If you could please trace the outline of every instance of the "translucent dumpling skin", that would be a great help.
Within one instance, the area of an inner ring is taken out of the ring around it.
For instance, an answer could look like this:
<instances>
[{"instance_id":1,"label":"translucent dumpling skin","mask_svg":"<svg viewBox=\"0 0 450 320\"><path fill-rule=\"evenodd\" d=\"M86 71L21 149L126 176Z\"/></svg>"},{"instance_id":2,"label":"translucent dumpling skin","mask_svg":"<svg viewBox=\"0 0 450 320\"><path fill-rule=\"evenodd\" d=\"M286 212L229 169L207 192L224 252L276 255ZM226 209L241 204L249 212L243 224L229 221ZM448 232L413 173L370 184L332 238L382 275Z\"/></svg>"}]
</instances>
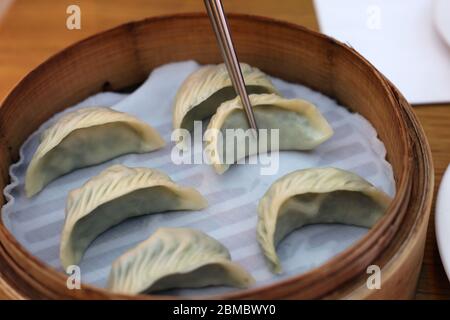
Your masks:
<instances>
[{"instance_id":1,"label":"translucent dumpling skin","mask_svg":"<svg viewBox=\"0 0 450 320\"><path fill-rule=\"evenodd\" d=\"M278 144L277 150L311 150L327 140L333 135L333 130L329 124L314 105L306 101L298 99L286 99L274 94L249 95L260 134L257 140L253 134L242 134L242 130L249 129L244 110L239 97L224 103L218 108L216 113L211 119L204 137L206 144L206 152L216 172L222 174L234 163L247 156L272 150L272 129L277 129L278 135L275 140ZM262 128L267 130L266 145L263 144ZM230 138L227 134L231 128L235 135ZM244 150L238 150L237 147L244 148ZM238 129L242 129L239 133Z\"/></svg>"},{"instance_id":2,"label":"translucent dumpling skin","mask_svg":"<svg viewBox=\"0 0 450 320\"><path fill-rule=\"evenodd\" d=\"M108 289L118 293L129 294L148 293L163 290L179 288L195 288L222 285L244 288L250 286L254 281L251 275L237 264L232 262L228 251L221 243L200 231L187 228L160 228L149 238L121 256L113 263L108 282Z\"/></svg>"},{"instance_id":3,"label":"translucent dumpling skin","mask_svg":"<svg viewBox=\"0 0 450 320\"><path fill-rule=\"evenodd\" d=\"M193 124L195 120L201 121L212 116L221 103L235 98L236 94L224 63L217 65L208 65L202 67L190 75L183 83L178 91L175 99L173 115L173 125L174 129L183 128L189 130L193 129ZM248 94L275 93L279 93L273 85L268 76L256 68L241 62L241 69L247 88Z\"/></svg>"},{"instance_id":4,"label":"translucent dumpling skin","mask_svg":"<svg viewBox=\"0 0 450 320\"><path fill-rule=\"evenodd\" d=\"M161 213L178 210L199 210L207 207L207 201L200 193L193 188L180 186L174 182L165 174L157 170L146 168L131 168L121 165L114 165L89 180L81 187L70 192L66 208L66 216L61 238L60 255L61 264L65 268L79 263L85 251L93 240L106 230L129 218L148 214Z\"/></svg>"},{"instance_id":5,"label":"translucent dumpling skin","mask_svg":"<svg viewBox=\"0 0 450 320\"><path fill-rule=\"evenodd\" d=\"M279 273L282 271L280 262L276 252L276 246L281 241L292 231L308 224L329 223L334 223L352 225L369 228L373 226L383 215L391 200L389 196L356 174L344 170L333 168L315 168L295 171L286 175L275 182L261 199L258 208L257 238L261 248L273 272Z\"/></svg>"},{"instance_id":6,"label":"translucent dumpling skin","mask_svg":"<svg viewBox=\"0 0 450 320\"><path fill-rule=\"evenodd\" d=\"M97 164L128 153L145 153L164 147L164 141L155 129L143 122L129 115L104 107L81 108L64 116L52 126L43 133L40 144L31 161L26 172L25 187L26 195L30 197L42 190L47 184L61 176L77 169Z\"/></svg>"}]
</instances>

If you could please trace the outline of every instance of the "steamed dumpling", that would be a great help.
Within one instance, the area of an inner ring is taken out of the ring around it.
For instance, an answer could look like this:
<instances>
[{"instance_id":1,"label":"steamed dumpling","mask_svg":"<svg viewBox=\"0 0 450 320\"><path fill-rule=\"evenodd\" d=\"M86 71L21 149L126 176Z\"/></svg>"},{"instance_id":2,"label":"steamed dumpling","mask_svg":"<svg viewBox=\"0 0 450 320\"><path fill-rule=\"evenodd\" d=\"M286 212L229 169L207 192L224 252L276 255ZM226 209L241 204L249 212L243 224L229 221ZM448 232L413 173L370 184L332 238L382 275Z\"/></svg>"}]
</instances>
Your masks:
<instances>
[{"instance_id":1,"label":"steamed dumpling","mask_svg":"<svg viewBox=\"0 0 450 320\"><path fill-rule=\"evenodd\" d=\"M131 294L146 293L169 289L182 288L195 288L222 285L242 288L249 287L254 281L251 275L236 263L232 262L228 250L219 242L201 231L185 228L159 228L152 236L121 256L113 263L108 282L108 289L118 293Z\"/></svg>"},{"instance_id":2,"label":"steamed dumpling","mask_svg":"<svg viewBox=\"0 0 450 320\"><path fill-rule=\"evenodd\" d=\"M383 215L391 200L389 196L376 188L368 182L354 173L334 168L315 168L295 171L282 177L273 184L259 202L258 211L259 215L257 229L257 235L258 241L273 271L277 273L281 273L281 267L279 259L276 253L276 246L286 236L294 230L308 224L329 223L335 223L352 225L369 228L373 226Z\"/></svg>"},{"instance_id":3,"label":"steamed dumpling","mask_svg":"<svg viewBox=\"0 0 450 320\"><path fill-rule=\"evenodd\" d=\"M66 114L42 134L41 141L29 165L26 173L25 186L26 195L30 197L37 193L53 180L74 170L103 162L124 154L149 152L164 147L164 141L155 129L134 117L124 113L116 111L106 107L92 107L82 109Z\"/></svg>"},{"instance_id":4,"label":"steamed dumpling","mask_svg":"<svg viewBox=\"0 0 450 320\"><path fill-rule=\"evenodd\" d=\"M267 144L263 145L261 133L258 140L251 134L244 135L235 130L236 136L227 139L227 129L249 129L244 110L239 98L223 103L212 118L205 133L206 148L205 149L210 161L217 173L221 174L227 170L231 164L235 163L249 155L265 152L271 150L271 129L279 129L279 143L278 150L309 150L315 148L333 135L332 128L314 105L306 101L297 99L286 99L274 94L249 95L249 97L259 129L267 129ZM241 147L245 150L237 150L236 147Z\"/></svg>"},{"instance_id":5,"label":"steamed dumpling","mask_svg":"<svg viewBox=\"0 0 450 320\"><path fill-rule=\"evenodd\" d=\"M178 210L199 210L207 207L207 201L195 188L183 187L172 181L169 176L157 170L145 168L131 168L121 165L113 165L88 181L81 187L70 192L67 200L65 221L61 237L60 258L62 266L66 268L70 265L75 265L79 263L86 249L95 238L108 229L129 218L147 214Z\"/></svg>"},{"instance_id":6,"label":"steamed dumpling","mask_svg":"<svg viewBox=\"0 0 450 320\"><path fill-rule=\"evenodd\" d=\"M224 63L217 65L210 65L204 66L190 75L183 83L178 91L175 99L173 115L173 125L174 129L183 128L188 130L192 130L194 121L208 118L214 114L216 110L222 102L235 98L236 94ZM276 89L266 75L258 69L241 62L241 69L245 81L248 94L257 93L277 93Z\"/></svg>"}]
</instances>

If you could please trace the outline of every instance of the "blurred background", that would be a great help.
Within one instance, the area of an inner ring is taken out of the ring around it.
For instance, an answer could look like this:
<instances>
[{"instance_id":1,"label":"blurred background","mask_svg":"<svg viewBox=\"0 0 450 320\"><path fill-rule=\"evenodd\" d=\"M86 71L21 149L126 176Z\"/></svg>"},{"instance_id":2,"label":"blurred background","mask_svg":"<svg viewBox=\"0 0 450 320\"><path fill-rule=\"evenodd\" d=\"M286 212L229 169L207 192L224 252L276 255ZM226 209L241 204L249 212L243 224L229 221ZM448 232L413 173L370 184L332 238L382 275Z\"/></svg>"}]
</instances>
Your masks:
<instances>
[{"instance_id":1,"label":"blurred background","mask_svg":"<svg viewBox=\"0 0 450 320\"><path fill-rule=\"evenodd\" d=\"M435 24L445 7L436 9L436 0L247 0L222 0L226 12L251 14L270 17L302 25L310 29L323 32L337 38L358 50L400 88L412 104L426 132L432 149L436 173L436 189L450 160L450 43L446 43L445 35L439 35L439 26ZM203 0L0 0L0 103L20 79L50 56L73 43L98 32L132 20L161 15L190 12L204 12ZM450 286L441 263L435 240L433 213L430 220L422 272L417 291L417 299L450 299ZM71 9L75 4L80 10L80 26L67 27L74 22L69 18L76 12ZM440 0L441 4L450 4L450 0Z\"/></svg>"}]
</instances>

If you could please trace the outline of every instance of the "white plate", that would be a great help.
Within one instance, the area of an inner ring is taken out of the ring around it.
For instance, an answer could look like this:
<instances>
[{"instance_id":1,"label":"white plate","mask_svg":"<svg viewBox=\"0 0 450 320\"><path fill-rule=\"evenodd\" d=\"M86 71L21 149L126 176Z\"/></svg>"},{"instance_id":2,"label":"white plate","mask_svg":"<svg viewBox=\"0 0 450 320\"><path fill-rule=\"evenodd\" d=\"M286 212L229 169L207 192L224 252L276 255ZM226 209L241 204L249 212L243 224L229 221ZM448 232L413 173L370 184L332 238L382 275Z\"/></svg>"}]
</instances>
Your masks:
<instances>
[{"instance_id":1,"label":"white plate","mask_svg":"<svg viewBox=\"0 0 450 320\"><path fill-rule=\"evenodd\" d=\"M442 262L444 266L447 276L450 281L450 165L449 165L443 177L439 190L437 198L436 206L435 219L435 225L437 241Z\"/></svg>"},{"instance_id":2,"label":"white plate","mask_svg":"<svg viewBox=\"0 0 450 320\"><path fill-rule=\"evenodd\" d=\"M417 104L444 103L450 101L450 47L443 38L438 34L436 18L439 12L439 20L444 19L444 23L449 21L450 10L444 8L450 6L450 0L435 1L427 0L314 0L315 8L318 18L321 32L333 37L350 45L373 64L391 81L397 86L410 103ZM444 30L441 25L439 21L439 29Z\"/></svg>"},{"instance_id":3,"label":"white plate","mask_svg":"<svg viewBox=\"0 0 450 320\"><path fill-rule=\"evenodd\" d=\"M450 0L435 0L434 7L434 19L436 28L441 37L446 41L449 46L450 46Z\"/></svg>"}]
</instances>

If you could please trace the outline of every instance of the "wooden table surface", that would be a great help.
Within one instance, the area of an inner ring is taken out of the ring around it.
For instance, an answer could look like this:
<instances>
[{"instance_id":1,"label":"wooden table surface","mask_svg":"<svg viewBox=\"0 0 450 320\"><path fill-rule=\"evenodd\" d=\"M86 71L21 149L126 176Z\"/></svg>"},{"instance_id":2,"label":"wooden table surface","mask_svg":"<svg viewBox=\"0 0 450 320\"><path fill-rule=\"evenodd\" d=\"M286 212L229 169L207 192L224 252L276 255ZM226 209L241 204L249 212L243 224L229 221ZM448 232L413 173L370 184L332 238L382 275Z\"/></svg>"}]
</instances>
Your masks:
<instances>
[{"instance_id":1,"label":"wooden table surface","mask_svg":"<svg viewBox=\"0 0 450 320\"><path fill-rule=\"evenodd\" d=\"M96 0L0 0L0 101L2 101L17 82L31 70L51 55L71 44L96 32L107 29L130 20L136 20L151 16L174 13L203 11L203 0ZM224 5L227 12L247 13L271 17L303 25L314 30L318 30L314 8L311 0L285 0L281 1L265 0L224 0ZM450 161L450 103L441 105L415 106L415 110L425 130L432 149L435 168L435 176L436 190L439 185L443 173ZM429 226L423 265L416 295L418 299L450 299L450 286L441 263L435 239L434 222L434 204ZM73 3L81 7L81 30L70 30L66 29L67 7ZM2 294L0 288L0 299Z\"/></svg>"}]
</instances>

